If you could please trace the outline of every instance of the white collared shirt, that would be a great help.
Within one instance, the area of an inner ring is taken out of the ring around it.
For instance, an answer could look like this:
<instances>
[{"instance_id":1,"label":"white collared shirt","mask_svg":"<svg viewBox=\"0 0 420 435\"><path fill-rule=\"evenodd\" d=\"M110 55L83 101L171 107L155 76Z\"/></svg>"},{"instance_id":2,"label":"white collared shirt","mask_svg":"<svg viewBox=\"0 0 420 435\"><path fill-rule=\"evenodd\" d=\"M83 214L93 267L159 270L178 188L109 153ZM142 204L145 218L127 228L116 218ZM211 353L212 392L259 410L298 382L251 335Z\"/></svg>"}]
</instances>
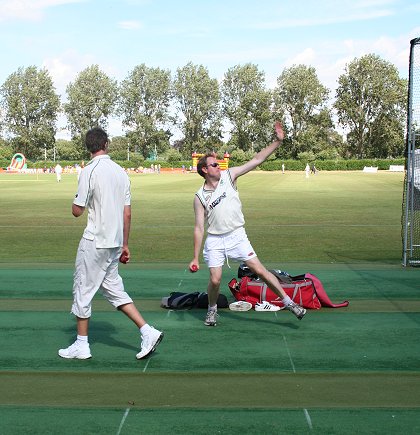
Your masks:
<instances>
[{"instance_id":1,"label":"white collared shirt","mask_svg":"<svg viewBox=\"0 0 420 435\"><path fill-rule=\"evenodd\" d=\"M119 165L112 161L107 154L103 154L92 159L81 172L79 179L78 190L73 203L79 206L86 207L88 211L88 218L87 225L82 236L89 240L95 240L97 248L110 248L121 247L123 243L123 230L124 224L123 215L125 206L131 204L130 182L126 173Z\"/></svg>"}]
</instances>

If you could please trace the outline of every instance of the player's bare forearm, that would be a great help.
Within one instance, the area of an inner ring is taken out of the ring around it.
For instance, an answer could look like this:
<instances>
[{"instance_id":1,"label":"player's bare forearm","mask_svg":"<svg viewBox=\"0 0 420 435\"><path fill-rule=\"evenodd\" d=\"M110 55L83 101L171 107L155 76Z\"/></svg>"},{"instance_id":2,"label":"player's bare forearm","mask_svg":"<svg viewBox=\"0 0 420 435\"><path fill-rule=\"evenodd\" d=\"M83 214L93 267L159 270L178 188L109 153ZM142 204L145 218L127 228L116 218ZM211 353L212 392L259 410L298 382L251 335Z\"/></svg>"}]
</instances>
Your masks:
<instances>
[{"instance_id":1,"label":"player's bare forearm","mask_svg":"<svg viewBox=\"0 0 420 435\"><path fill-rule=\"evenodd\" d=\"M196 227L195 226L194 233L194 260L198 262L201 250L202 243L204 234L204 230L202 228Z\"/></svg>"},{"instance_id":2,"label":"player's bare forearm","mask_svg":"<svg viewBox=\"0 0 420 435\"><path fill-rule=\"evenodd\" d=\"M198 271L200 267L199 266L199 257L201 249L204 232L204 229L196 226L194 229L194 256L192 260L189 264L189 270L194 273Z\"/></svg>"},{"instance_id":3,"label":"player's bare forearm","mask_svg":"<svg viewBox=\"0 0 420 435\"><path fill-rule=\"evenodd\" d=\"M124 208L123 223L124 226L123 231L123 247L127 247L128 249L128 244L131 226L131 207L129 206L125 206Z\"/></svg>"},{"instance_id":4,"label":"player's bare forearm","mask_svg":"<svg viewBox=\"0 0 420 435\"><path fill-rule=\"evenodd\" d=\"M243 165L236 167L231 168L230 172L234 180L238 177L245 174L250 171L254 169L265 161L278 147L282 142L284 138L284 133L281 125L278 121L275 124L275 130L277 139L255 155L252 159Z\"/></svg>"}]
</instances>

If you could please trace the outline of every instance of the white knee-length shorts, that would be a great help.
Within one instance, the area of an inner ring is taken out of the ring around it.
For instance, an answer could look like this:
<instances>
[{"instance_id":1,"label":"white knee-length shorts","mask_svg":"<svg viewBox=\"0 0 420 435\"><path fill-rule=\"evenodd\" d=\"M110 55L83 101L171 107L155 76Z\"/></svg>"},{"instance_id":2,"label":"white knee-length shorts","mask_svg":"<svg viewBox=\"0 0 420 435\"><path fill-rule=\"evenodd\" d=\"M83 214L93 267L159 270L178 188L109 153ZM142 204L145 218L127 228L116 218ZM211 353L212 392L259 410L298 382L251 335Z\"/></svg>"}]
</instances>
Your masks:
<instances>
[{"instance_id":1,"label":"white knee-length shorts","mask_svg":"<svg viewBox=\"0 0 420 435\"><path fill-rule=\"evenodd\" d=\"M123 282L118 272L118 263L121 252L121 248L96 248L95 240L89 240L82 238L79 244L76 259L75 266L73 290L73 302L71 313L81 318L89 318L91 315L91 303L94 296L99 289L104 297L116 308L122 305L133 302L129 295L125 292Z\"/></svg>"},{"instance_id":2,"label":"white knee-length shorts","mask_svg":"<svg viewBox=\"0 0 420 435\"><path fill-rule=\"evenodd\" d=\"M257 256L248 238L244 228L241 227L233 231L222 235L208 234L203 251L203 257L208 267L219 267L224 265L225 260L232 259L240 262L249 260Z\"/></svg>"}]
</instances>

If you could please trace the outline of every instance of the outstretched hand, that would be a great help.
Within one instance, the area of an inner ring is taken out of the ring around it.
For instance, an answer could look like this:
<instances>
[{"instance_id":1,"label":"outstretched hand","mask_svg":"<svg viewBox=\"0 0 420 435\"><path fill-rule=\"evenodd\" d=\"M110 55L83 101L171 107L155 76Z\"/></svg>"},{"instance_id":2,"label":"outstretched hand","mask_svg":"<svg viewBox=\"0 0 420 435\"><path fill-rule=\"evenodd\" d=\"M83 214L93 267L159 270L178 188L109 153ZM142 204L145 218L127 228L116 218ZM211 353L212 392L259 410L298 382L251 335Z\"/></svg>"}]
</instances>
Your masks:
<instances>
[{"instance_id":1,"label":"outstretched hand","mask_svg":"<svg viewBox=\"0 0 420 435\"><path fill-rule=\"evenodd\" d=\"M284 137L284 132L281 123L278 121L276 121L275 126L274 125L275 129L276 135L279 141L283 141Z\"/></svg>"}]
</instances>

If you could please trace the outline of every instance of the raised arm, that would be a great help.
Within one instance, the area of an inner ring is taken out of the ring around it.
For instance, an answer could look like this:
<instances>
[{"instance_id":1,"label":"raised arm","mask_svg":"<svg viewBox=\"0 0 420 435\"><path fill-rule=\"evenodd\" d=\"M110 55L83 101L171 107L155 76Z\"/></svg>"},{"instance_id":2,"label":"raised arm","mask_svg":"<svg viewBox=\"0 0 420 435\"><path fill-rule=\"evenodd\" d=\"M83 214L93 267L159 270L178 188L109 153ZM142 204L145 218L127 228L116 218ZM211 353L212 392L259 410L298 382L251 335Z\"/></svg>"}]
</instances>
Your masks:
<instances>
[{"instance_id":1,"label":"raised arm","mask_svg":"<svg viewBox=\"0 0 420 435\"><path fill-rule=\"evenodd\" d=\"M230 173L233 180L234 180L240 176L243 175L252 170L265 161L278 147L282 142L284 138L284 132L281 123L277 121L274 126L277 138L278 139L270 144L265 148L257 153L251 160L244 164L240 166L230 168Z\"/></svg>"}]
</instances>

